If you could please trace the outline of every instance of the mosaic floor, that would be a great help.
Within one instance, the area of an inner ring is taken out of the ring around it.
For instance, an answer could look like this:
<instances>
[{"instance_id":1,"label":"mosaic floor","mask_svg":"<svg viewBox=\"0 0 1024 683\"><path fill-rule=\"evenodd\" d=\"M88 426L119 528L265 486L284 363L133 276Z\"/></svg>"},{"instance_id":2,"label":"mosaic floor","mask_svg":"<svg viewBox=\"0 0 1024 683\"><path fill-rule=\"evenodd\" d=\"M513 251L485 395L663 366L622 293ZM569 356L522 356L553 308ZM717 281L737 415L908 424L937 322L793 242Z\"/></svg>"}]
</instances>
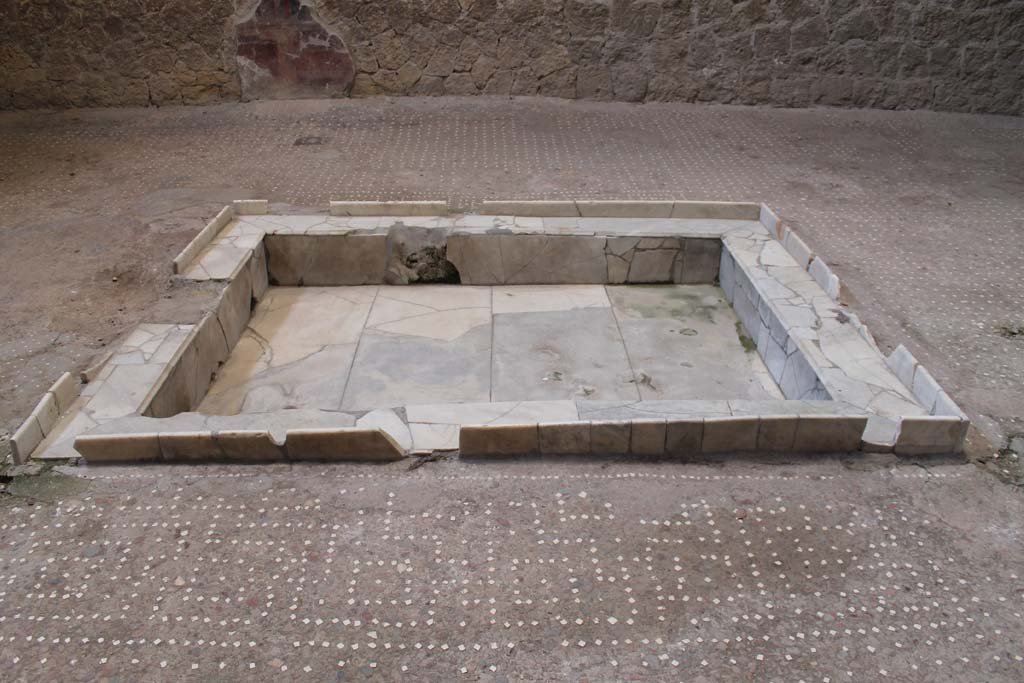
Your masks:
<instances>
[{"instance_id":1,"label":"mosaic floor","mask_svg":"<svg viewBox=\"0 0 1024 683\"><path fill-rule=\"evenodd\" d=\"M0 525L0 661L11 680L90 680L512 681L1020 681L1024 672L1020 561L990 543L1018 543L982 522L1020 513L1020 502L1002 513L985 501L992 479L967 467L868 473L846 471L834 464L753 469L528 461L483 467L438 462L409 473L407 466L90 468L58 486L58 499L5 507ZM953 490L977 495L977 510L947 505Z\"/></svg>"},{"instance_id":2,"label":"mosaic floor","mask_svg":"<svg viewBox=\"0 0 1024 683\"><path fill-rule=\"evenodd\" d=\"M199 408L201 413L226 415L307 408L356 411L415 404L557 400L580 398L623 400L782 398L756 351L739 331L739 321L718 287L700 285L658 286L526 286L486 287L427 285L395 286L272 288L254 311L249 326Z\"/></svg>"},{"instance_id":3,"label":"mosaic floor","mask_svg":"<svg viewBox=\"0 0 1024 683\"><path fill-rule=\"evenodd\" d=\"M449 463L373 468L295 466L74 469L75 476L17 477L0 500L0 667L11 680L393 680L404 676L443 680L888 681L1021 681L1023 505L1017 490L970 466L890 468L884 463L675 466L530 462L475 469ZM258 103L205 107L0 114L0 213L6 218L0 270L5 322L0 334L0 420L18 424L63 369L87 362L142 320L194 320L197 290L169 287L166 264L227 201L246 195L322 210L329 199L448 199L469 208L485 198L751 199L769 201L831 264L886 351L904 342L969 412L1020 432L1022 269L1024 122L1019 118L928 113L507 100L432 98ZM322 146L295 146L302 136L320 136ZM1004 456L993 470L1016 471Z\"/></svg>"}]
</instances>

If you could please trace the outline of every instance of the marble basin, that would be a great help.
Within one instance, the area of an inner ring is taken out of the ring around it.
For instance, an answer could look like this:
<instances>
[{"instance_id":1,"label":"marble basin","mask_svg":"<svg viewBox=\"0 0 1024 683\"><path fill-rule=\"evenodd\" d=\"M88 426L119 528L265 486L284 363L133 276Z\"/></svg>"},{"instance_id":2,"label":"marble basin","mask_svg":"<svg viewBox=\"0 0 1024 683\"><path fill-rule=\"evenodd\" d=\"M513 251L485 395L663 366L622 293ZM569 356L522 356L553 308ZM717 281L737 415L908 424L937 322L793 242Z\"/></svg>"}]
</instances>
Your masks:
<instances>
[{"instance_id":1,"label":"marble basin","mask_svg":"<svg viewBox=\"0 0 1024 683\"><path fill-rule=\"evenodd\" d=\"M226 208L174 262L178 278L223 282L218 304L198 321L140 326L75 398L65 383L43 400L15 447L45 458L85 457L89 462L144 461L391 460L438 451L458 451L464 458L508 455L685 457L724 453L893 451L906 456L960 451L968 421L961 411L902 346L886 358L852 310L842 304L839 278L769 208L757 204L689 202L485 202L485 215L448 214L438 203L332 203L331 215L270 215L265 202L246 199Z\"/></svg>"}]
</instances>

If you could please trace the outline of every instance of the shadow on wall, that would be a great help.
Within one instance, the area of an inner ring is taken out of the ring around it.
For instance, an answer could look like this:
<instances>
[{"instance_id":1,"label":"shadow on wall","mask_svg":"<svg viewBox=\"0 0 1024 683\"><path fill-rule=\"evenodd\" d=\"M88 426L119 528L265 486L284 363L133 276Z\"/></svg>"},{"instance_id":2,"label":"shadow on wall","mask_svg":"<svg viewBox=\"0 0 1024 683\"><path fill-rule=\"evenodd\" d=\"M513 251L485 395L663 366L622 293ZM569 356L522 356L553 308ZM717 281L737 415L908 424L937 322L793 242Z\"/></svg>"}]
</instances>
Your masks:
<instances>
[{"instance_id":1,"label":"shadow on wall","mask_svg":"<svg viewBox=\"0 0 1024 683\"><path fill-rule=\"evenodd\" d=\"M302 0L256 0L236 25L237 57L243 99L267 98L332 97L347 95L352 87L355 71L352 59L340 37L329 32L317 17L312 7Z\"/></svg>"}]
</instances>

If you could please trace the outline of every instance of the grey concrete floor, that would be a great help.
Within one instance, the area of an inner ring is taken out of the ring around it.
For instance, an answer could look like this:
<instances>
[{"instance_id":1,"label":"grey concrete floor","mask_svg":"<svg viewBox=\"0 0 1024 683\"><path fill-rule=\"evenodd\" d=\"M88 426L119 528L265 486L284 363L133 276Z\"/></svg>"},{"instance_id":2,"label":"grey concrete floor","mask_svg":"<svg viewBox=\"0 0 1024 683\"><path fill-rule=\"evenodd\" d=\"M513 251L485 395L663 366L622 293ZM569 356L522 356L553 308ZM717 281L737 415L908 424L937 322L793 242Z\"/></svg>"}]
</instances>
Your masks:
<instances>
[{"instance_id":1,"label":"grey concrete floor","mask_svg":"<svg viewBox=\"0 0 1024 683\"><path fill-rule=\"evenodd\" d=\"M14 477L0 501L0 663L10 680L444 679L519 680L1021 680L1023 507L1017 491L974 465L932 462L920 467L861 460L707 464L600 462L431 462L420 467L116 468ZM844 279L845 295L887 348L905 342L996 443L1023 429L1024 326L1024 120L1011 118L914 113L619 104L481 98L237 104L203 108L2 114L0 122L0 424L12 428L63 369L82 365L138 322L192 319L214 292L170 282L169 260L225 201L242 196L266 197L280 206L323 208L329 198L446 198L467 209L486 197L741 199L767 202L795 227ZM1020 472L1005 454L987 467L1012 479Z\"/></svg>"}]
</instances>

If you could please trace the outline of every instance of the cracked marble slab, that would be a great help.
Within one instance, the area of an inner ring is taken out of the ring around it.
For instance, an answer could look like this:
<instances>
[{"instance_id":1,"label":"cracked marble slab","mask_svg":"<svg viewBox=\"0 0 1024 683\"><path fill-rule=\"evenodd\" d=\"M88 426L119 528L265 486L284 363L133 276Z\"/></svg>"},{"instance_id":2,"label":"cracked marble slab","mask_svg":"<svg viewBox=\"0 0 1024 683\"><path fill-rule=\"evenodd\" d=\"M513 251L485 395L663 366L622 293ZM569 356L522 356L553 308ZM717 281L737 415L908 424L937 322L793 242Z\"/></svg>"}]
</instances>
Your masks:
<instances>
[{"instance_id":1,"label":"cracked marble slab","mask_svg":"<svg viewBox=\"0 0 1024 683\"><path fill-rule=\"evenodd\" d=\"M441 285L381 286L354 361L342 405L346 409L367 409L438 400L457 401L485 401L490 394L491 331L491 293L489 288Z\"/></svg>"},{"instance_id":2,"label":"cracked marble slab","mask_svg":"<svg viewBox=\"0 0 1024 683\"><path fill-rule=\"evenodd\" d=\"M288 288L270 288L255 309L247 327L199 407L200 412L214 414L235 414L241 412L268 412L292 408L339 409L352 360L377 292L377 286L364 287Z\"/></svg>"}]
</instances>

